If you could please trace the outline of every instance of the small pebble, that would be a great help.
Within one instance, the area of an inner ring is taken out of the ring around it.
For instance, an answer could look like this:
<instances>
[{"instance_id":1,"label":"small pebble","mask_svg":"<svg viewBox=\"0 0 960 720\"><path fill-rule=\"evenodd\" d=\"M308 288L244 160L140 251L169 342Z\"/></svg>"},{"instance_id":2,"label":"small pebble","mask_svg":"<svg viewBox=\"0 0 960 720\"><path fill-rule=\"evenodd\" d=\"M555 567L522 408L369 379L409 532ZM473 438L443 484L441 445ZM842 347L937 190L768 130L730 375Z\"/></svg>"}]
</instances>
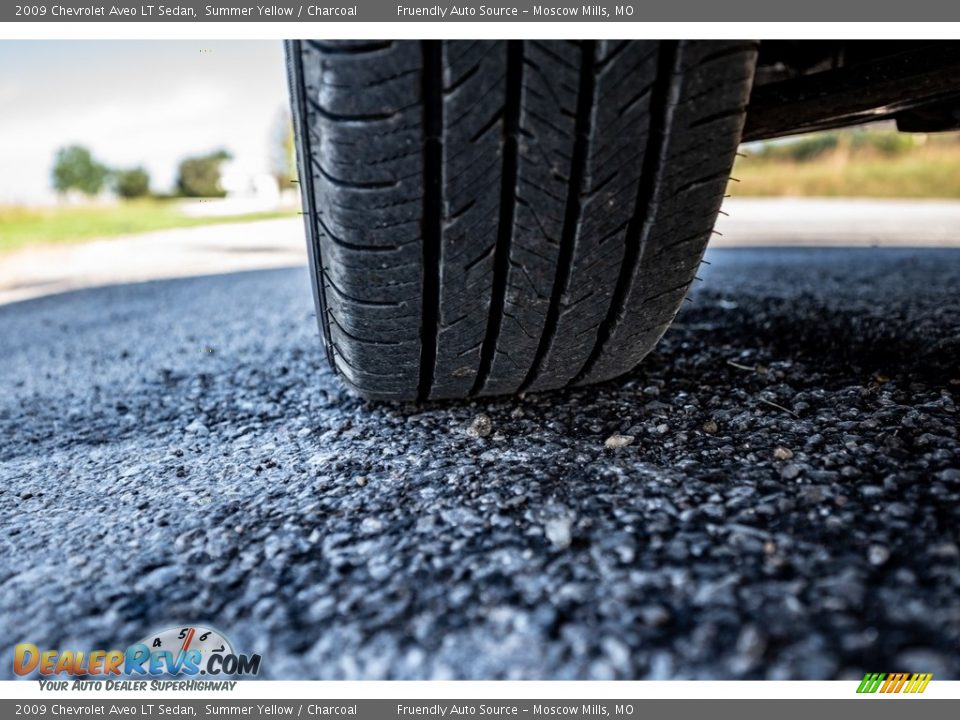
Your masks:
<instances>
[{"instance_id":1,"label":"small pebble","mask_svg":"<svg viewBox=\"0 0 960 720\"><path fill-rule=\"evenodd\" d=\"M653 627L659 627L667 624L670 620L670 614L667 609L660 605L650 605L641 608L639 612L641 619L645 625Z\"/></svg>"},{"instance_id":2,"label":"small pebble","mask_svg":"<svg viewBox=\"0 0 960 720\"><path fill-rule=\"evenodd\" d=\"M789 463L783 467L780 474L783 479L788 480L793 480L799 477L801 469L797 464Z\"/></svg>"},{"instance_id":3,"label":"small pebble","mask_svg":"<svg viewBox=\"0 0 960 720\"><path fill-rule=\"evenodd\" d=\"M545 533L547 538L555 549L564 549L570 546L572 538L571 534L572 524L572 519L568 517L553 518L545 523Z\"/></svg>"},{"instance_id":4,"label":"small pebble","mask_svg":"<svg viewBox=\"0 0 960 720\"><path fill-rule=\"evenodd\" d=\"M617 449L625 447L633 443L635 438L629 435L622 435L618 432L616 432L606 439L604 443L605 447L609 449Z\"/></svg>"},{"instance_id":5,"label":"small pebble","mask_svg":"<svg viewBox=\"0 0 960 720\"><path fill-rule=\"evenodd\" d=\"M199 419L195 419L190 424L185 427L185 432L199 436L206 436L210 434L209 430Z\"/></svg>"},{"instance_id":6,"label":"small pebble","mask_svg":"<svg viewBox=\"0 0 960 720\"><path fill-rule=\"evenodd\" d=\"M868 550L868 559L870 563L875 566L879 566L884 564L890 559L890 552L886 547L879 545L871 545Z\"/></svg>"},{"instance_id":7,"label":"small pebble","mask_svg":"<svg viewBox=\"0 0 960 720\"><path fill-rule=\"evenodd\" d=\"M793 451L785 447L779 446L774 449L773 454L774 459L781 461L791 460L794 456Z\"/></svg>"},{"instance_id":8,"label":"small pebble","mask_svg":"<svg viewBox=\"0 0 960 720\"><path fill-rule=\"evenodd\" d=\"M480 413L474 417L466 432L470 436L482 438L488 437L491 434L493 425L490 417L484 413Z\"/></svg>"}]
</instances>

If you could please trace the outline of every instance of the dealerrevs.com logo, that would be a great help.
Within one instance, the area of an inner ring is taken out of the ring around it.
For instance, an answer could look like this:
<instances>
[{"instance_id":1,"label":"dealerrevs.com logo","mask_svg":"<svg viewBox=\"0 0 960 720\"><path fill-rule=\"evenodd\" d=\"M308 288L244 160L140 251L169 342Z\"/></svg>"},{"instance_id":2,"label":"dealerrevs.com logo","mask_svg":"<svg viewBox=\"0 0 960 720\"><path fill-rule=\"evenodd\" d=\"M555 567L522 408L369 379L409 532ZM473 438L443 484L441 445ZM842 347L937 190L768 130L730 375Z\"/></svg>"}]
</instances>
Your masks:
<instances>
[{"instance_id":1,"label":"dealerrevs.com logo","mask_svg":"<svg viewBox=\"0 0 960 720\"><path fill-rule=\"evenodd\" d=\"M197 625L171 628L152 634L123 650L117 649L85 651L66 649L42 649L31 643L21 643L14 647L13 671L17 676L39 675L43 677L58 676L78 677L143 676L154 677L169 676L253 676L259 673L261 656L257 654L237 654L230 643L219 631Z\"/></svg>"}]
</instances>

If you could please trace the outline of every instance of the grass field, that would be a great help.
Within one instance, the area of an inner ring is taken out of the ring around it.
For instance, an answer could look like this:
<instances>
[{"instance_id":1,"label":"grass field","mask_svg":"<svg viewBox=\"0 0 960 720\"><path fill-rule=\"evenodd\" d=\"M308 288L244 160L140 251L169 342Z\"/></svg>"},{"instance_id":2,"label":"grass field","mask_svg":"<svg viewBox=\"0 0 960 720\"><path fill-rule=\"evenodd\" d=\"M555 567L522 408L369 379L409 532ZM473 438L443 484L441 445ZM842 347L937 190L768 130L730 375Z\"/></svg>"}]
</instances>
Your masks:
<instances>
[{"instance_id":1,"label":"grass field","mask_svg":"<svg viewBox=\"0 0 960 720\"><path fill-rule=\"evenodd\" d=\"M741 182L731 182L728 191L735 196L775 197L780 196L904 198L935 198L960 199L960 143L956 134L917 136L897 134L890 131L859 131L813 135L791 143L769 143L747 146L742 150L747 156L738 158L732 175Z\"/></svg>"},{"instance_id":2,"label":"grass field","mask_svg":"<svg viewBox=\"0 0 960 720\"><path fill-rule=\"evenodd\" d=\"M156 230L204 225L243 222L296 215L296 210L256 213L222 217L191 217L182 213L176 201L154 200L136 200L105 206L76 207L72 206L41 208L13 206L0 207L0 252L15 250L30 245L78 242L91 239L140 233Z\"/></svg>"}]
</instances>

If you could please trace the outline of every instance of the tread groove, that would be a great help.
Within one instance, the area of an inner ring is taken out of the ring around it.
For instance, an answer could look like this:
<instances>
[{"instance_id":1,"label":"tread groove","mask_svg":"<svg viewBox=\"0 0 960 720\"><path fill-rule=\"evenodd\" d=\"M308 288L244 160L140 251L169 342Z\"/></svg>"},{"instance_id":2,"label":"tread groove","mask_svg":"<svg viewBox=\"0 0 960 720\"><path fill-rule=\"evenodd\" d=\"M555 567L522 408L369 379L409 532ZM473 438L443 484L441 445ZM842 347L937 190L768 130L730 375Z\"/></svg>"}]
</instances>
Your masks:
<instances>
[{"instance_id":1,"label":"tread groove","mask_svg":"<svg viewBox=\"0 0 960 720\"><path fill-rule=\"evenodd\" d=\"M344 301L352 303L357 305L369 307L400 307L402 303L394 301L381 301L367 300L350 295L340 288L330 277L328 272L325 269L323 274L326 284L334 290L336 294Z\"/></svg>"},{"instance_id":2,"label":"tread groove","mask_svg":"<svg viewBox=\"0 0 960 720\"><path fill-rule=\"evenodd\" d=\"M357 182L344 179L333 175L323 167L318 158L313 164L324 178L326 180L332 184L343 188L361 191L372 191L393 188L399 184L399 180L389 181L379 181Z\"/></svg>"},{"instance_id":3,"label":"tread groove","mask_svg":"<svg viewBox=\"0 0 960 720\"><path fill-rule=\"evenodd\" d=\"M307 102L316 113L325 119L335 122L350 123L370 123L387 121L399 116L404 108L393 112L383 113L350 114L336 113L322 106L316 100L308 98Z\"/></svg>"},{"instance_id":4,"label":"tread groove","mask_svg":"<svg viewBox=\"0 0 960 720\"><path fill-rule=\"evenodd\" d=\"M535 381L545 358L553 343L560 313L560 304L569 282L576 238L581 212L581 197L589 148L595 79L595 41L584 41L581 45L581 59L575 125L575 138L558 262L549 306L543 331L531 366L519 389L521 393Z\"/></svg>"},{"instance_id":5,"label":"tread groove","mask_svg":"<svg viewBox=\"0 0 960 720\"><path fill-rule=\"evenodd\" d=\"M423 248L422 288L421 351L417 398L422 402L429 397L432 386L437 352L437 335L439 319L440 287L439 281L442 231L443 181L443 41L420 41L423 64L421 98L423 106L423 129L424 137L423 182L424 187L422 228Z\"/></svg>"},{"instance_id":6,"label":"tread groove","mask_svg":"<svg viewBox=\"0 0 960 720\"><path fill-rule=\"evenodd\" d=\"M504 108L501 108L491 116L489 120L470 137L470 143L474 144L499 122L504 112Z\"/></svg>"},{"instance_id":7,"label":"tread groove","mask_svg":"<svg viewBox=\"0 0 960 720\"><path fill-rule=\"evenodd\" d=\"M479 62L474 64L471 68L449 86L444 88L444 96L453 94L455 92L475 75L480 69L482 62Z\"/></svg>"},{"instance_id":8,"label":"tread groove","mask_svg":"<svg viewBox=\"0 0 960 720\"><path fill-rule=\"evenodd\" d=\"M503 113L503 162L501 178L500 209L494 257L494 266L490 306L486 331L481 349L480 364L470 394L475 395L482 390L487 381L493 360L503 317L509 267L510 249L516 208L518 165L518 140L523 83L524 49L523 41L509 41L507 45L507 56L506 71L507 83Z\"/></svg>"},{"instance_id":9,"label":"tread groove","mask_svg":"<svg viewBox=\"0 0 960 720\"><path fill-rule=\"evenodd\" d=\"M607 315L599 327L595 344L583 367L571 383L577 384L588 375L619 320L625 311L625 303L634 270L642 255L641 233L656 195L658 175L668 127L669 98L672 86L675 62L677 57L678 43L665 41L661 44L657 64L657 79L652 90L650 110L650 128L640 178L634 212L627 228L625 253Z\"/></svg>"},{"instance_id":10,"label":"tread groove","mask_svg":"<svg viewBox=\"0 0 960 720\"><path fill-rule=\"evenodd\" d=\"M316 221L327 238L336 245L345 249L360 252L370 252L374 253L381 252L396 252L400 247L396 245L373 246L367 245L360 245L343 240L333 233L324 222L321 214L317 213Z\"/></svg>"},{"instance_id":11,"label":"tread groove","mask_svg":"<svg viewBox=\"0 0 960 720\"><path fill-rule=\"evenodd\" d=\"M746 106L741 106L729 109L702 117L692 122L688 125L688 129L693 129L710 123L719 120L733 117L736 118L741 116L746 110Z\"/></svg>"}]
</instances>

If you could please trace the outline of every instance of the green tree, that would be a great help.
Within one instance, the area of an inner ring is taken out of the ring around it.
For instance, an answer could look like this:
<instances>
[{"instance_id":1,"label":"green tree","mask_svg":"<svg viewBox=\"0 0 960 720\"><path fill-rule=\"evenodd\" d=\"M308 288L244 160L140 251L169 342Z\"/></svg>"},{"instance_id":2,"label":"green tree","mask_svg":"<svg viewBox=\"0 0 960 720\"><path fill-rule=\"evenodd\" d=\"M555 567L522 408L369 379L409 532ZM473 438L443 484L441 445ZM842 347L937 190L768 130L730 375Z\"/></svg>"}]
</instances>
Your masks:
<instances>
[{"instance_id":1,"label":"green tree","mask_svg":"<svg viewBox=\"0 0 960 720\"><path fill-rule=\"evenodd\" d=\"M150 177L146 170L140 167L130 169L114 171L113 176L113 185L116 192L120 197L129 199L142 197L148 195L150 190Z\"/></svg>"},{"instance_id":2,"label":"green tree","mask_svg":"<svg viewBox=\"0 0 960 720\"><path fill-rule=\"evenodd\" d=\"M96 195L102 188L109 174L108 168L94 159L88 149L77 145L60 148L56 153L53 171L53 186L60 193L75 189L88 195Z\"/></svg>"},{"instance_id":3,"label":"green tree","mask_svg":"<svg viewBox=\"0 0 960 720\"><path fill-rule=\"evenodd\" d=\"M181 194L188 197L223 197L225 193L221 186L221 164L233 157L225 150L219 150L207 155L187 158L180 162L177 184Z\"/></svg>"}]
</instances>

